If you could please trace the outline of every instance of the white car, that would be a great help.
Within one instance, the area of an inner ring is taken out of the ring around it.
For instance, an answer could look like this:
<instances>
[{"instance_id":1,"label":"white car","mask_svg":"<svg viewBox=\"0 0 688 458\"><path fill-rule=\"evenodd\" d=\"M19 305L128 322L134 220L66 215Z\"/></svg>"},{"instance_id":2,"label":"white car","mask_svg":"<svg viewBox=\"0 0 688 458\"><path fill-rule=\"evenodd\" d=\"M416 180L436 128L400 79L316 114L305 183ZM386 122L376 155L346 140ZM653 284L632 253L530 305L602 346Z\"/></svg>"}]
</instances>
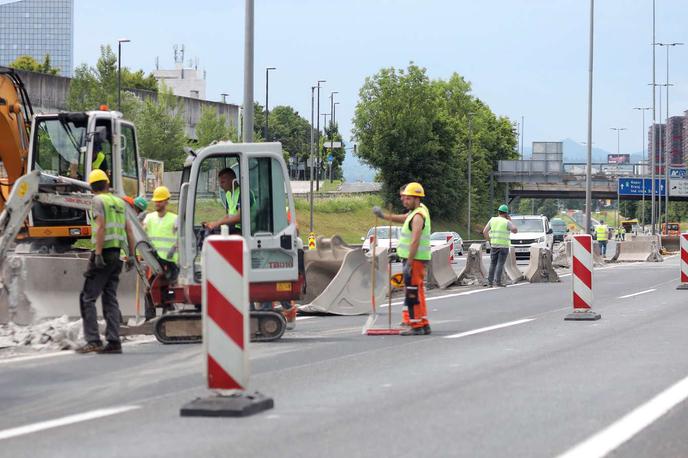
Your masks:
<instances>
[{"instance_id":1,"label":"white car","mask_svg":"<svg viewBox=\"0 0 688 458\"><path fill-rule=\"evenodd\" d=\"M396 253L399 242L401 227L397 226L391 226L391 238L390 235L390 226L379 226L377 229L377 246L383 248L388 248L392 253ZM367 254L370 250L371 240L375 232L375 228L370 228L366 236L361 238L363 242L362 247L363 252ZM389 247L391 242L391 248Z\"/></svg>"},{"instance_id":2,"label":"white car","mask_svg":"<svg viewBox=\"0 0 688 458\"><path fill-rule=\"evenodd\" d=\"M458 233L454 232L434 232L431 234L430 241L431 247L443 245L447 243L447 239L449 236L453 236L454 250L454 257L459 256L463 254L463 241L461 237Z\"/></svg>"},{"instance_id":3,"label":"white car","mask_svg":"<svg viewBox=\"0 0 688 458\"><path fill-rule=\"evenodd\" d=\"M548 218L542 215L521 215L517 216L512 216L511 220L515 225L519 232L510 234L511 245L515 248L516 257L529 259L530 255L530 247L537 246L552 250L554 242L553 230L550 226Z\"/></svg>"}]
</instances>

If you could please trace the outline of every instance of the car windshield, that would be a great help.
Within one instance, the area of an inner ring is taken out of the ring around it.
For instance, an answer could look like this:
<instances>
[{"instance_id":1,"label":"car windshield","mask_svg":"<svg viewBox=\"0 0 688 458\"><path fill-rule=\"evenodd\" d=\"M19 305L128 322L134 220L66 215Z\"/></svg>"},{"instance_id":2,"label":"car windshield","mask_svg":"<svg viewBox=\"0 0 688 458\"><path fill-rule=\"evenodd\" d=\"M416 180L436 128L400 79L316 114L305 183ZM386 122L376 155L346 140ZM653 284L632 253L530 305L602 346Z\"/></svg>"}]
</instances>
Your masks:
<instances>
[{"instance_id":1,"label":"car windshield","mask_svg":"<svg viewBox=\"0 0 688 458\"><path fill-rule=\"evenodd\" d=\"M377 227L377 237L380 239L389 239L390 237L389 227ZM392 239L398 238L398 227L392 227ZM374 229L370 229L368 233L366 238L370 238L374 233Z\"/></svg>"},{"instance_id":2,"label":"car windshield","mask_svg":"<svg viewBox=\"0 0 688 458\"><path fill-rule=\"evenodd\" d=\"M441 240L446 241L447 239L447 237L452 236L452 234L448 232L436 232L438 233L433 233L431 236L431 240Z\"/></svg>"},{"instance_id":3,"label":"car windshield","mask_svg":"<svg viewBox=\"0 0 688 458\"><path fill-rule=\"evenodd\" d=\"M544 232L544 225L542 219L526 218L513 218L512 221L517 228L519 232Z\"/></svg>"},{"instance_id":4,"label":"car windshield","mask_svg":"<svg viewBox=\"0 0 688 458\"><path fill-rule=\"evenodd\" d=\"M552 228L556 230L566 230L567 228L567 226L565 222L561 220L555 220L551 222L551 224Z\"/></svg>"}]
</instances>

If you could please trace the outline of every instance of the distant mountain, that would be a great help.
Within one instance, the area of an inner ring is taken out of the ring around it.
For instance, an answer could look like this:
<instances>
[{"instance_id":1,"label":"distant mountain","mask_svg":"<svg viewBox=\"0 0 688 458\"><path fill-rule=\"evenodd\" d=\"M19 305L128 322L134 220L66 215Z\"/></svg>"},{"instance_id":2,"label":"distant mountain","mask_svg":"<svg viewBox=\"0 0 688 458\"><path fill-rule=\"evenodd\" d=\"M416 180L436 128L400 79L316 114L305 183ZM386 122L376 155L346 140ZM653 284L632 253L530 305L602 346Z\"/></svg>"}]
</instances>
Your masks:
<instances>
[{"instance_id":1,"label":"distant mountain","mask_svg":"<svg viewBox=\"0 0 688 458\"><path fill-rule=\"evenodd\" d=\"M375 170L362 163L352 152L347 152L342 166L342 170L345 181L349 183L360 182L373 182L376 174Z\"/></svg>"}]
</instances>

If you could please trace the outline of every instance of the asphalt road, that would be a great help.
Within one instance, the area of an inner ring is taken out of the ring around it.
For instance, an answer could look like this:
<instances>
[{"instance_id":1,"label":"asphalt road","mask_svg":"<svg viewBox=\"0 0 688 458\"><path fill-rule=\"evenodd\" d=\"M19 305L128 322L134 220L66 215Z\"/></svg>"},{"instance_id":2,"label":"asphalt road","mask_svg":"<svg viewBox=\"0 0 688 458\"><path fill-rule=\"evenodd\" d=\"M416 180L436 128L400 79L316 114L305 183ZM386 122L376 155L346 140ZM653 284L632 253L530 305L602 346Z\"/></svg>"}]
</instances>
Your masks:
<instances>
[{"instance_id":1,"label":"asphalt road","mask_svg":"<svg viewBox=\"0 0 688 458\"><path fill-rule=\"evenodd\" d=\"M688 376L686 291L677 291L678 261L674 256L663 263L615 265L595 270L595 310L603 315L597 322L571 322L562 320L571 309L570 275L557 284L521 284L505 288L481 289L460 288L433 293L429 305L433 335L410 337L370 337L360 335L366 317L310 317L298 320L297 329L278 342L251 345L252 388L274 398L275 409L244 419L180 418L179 407L194 398L209 395L203 384L200 346L163 346L153 342L127 346L123 355L64 355L0 362L0 455L10 457L49 456L82 457L135 456L188 457L192 456L309 457L391 456L552 457L571 451L570 456L687 456L688 382L678 383ZM393 306L394 322L399 320L400 306Z\"/></svg>"}]
</instances>

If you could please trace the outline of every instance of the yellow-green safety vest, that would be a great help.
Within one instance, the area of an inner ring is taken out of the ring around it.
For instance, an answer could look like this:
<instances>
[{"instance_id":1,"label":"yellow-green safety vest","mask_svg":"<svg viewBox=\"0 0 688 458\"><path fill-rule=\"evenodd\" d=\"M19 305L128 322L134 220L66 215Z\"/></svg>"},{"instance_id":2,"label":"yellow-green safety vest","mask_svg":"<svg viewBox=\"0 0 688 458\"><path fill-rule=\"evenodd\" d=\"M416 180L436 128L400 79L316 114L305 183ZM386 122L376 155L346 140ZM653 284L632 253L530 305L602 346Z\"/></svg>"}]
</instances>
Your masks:
<instances>
[{"instance_id":1,"label":"yellow-green safety vest","mask_svg":"<svg viewBox=\"0 0 688 458\"><path fill-rule=\"evenodd\" d=\"M608 239L608 227L605 225L598 225L596 228L596 233L597 241L607 241Z\"/></svg>"},{"instance_id":2,"label":"yellow-green safety vest","mask_svg":"<svg viewBox=\"0 0 688 458\"><path fill-rule=\"evenodd\" d=\"M431 258L431 247L430 243L431 223L428 208L424 206L420 206L408 214L402 227L397 251L397 255L402 258L408 259L410 252L410 248L412 240L412 235L411 222L417 213L423 216L425 223L421 235L420 241L415 259L428 262Z\"/></svg>"},{"instance_id":3,"label":"yellow-green safety vest","mask_svg":"<svg viewBox=\"0 0 688 458\"><path fill-rule=\"evenodd\" d=\"M178 254L176 250L176 240L175 227L177 219L177 214L168 212L161 218L156 211L146 215L145 223L146 231L154 248L162 259L170 262L177 263L178 259Z\"/></svg>"},{"instance_id":4,"label":"yellow-green safety vest","mask_svg":"<svg viewBox=\"0 0 688 458\"><path fill-rule=\"evenodd\" d=\"M498 216L490 219L489 223L490 227L489 235L490 237L490 245L495 247L506 248L510 247L510 234L508 226L510 222L505 218Z\"/></svg>"},{"instance_id":5,"label":"yellow-green safety vest","mask_svg":"<svg viewBox=\"0 0 688 458\"><path fill-rule=\"evenodd\" d=\"M235 191L237 192L227 191L225 195L227 204L227 214L230 216L235 215L239 213L240 193L240 188ZM241 229L241 224L236 222L235 226L237 229Z\"/></svg>"},{"instance_id":6,"label":"yellow-green safety vest","mask_svg":"<svg viewBox=\"0 0 688 458\"><path fill-rule=\"evenodd\" d=\"M100 169L100 167L105 159L105 154L101 151L97 153L96 158L93 162L92 165L92 169Z\"/></svg>"},{"instance_id":7,"label":"yellow-green safety vest","mask_svg":"<svg viewBox=\"0 0 688 458\"><path fill-rule=\"evenodd\" d=\"M93 200L98 199L102 201L104 209L105 231L105 235L103 248L122 248L127 245L126 228L125 204L122 199L109 193L95 195ZM98 227L96 217L91 217L92 241L95 245Z\"/></svg>"}]
</instances>

